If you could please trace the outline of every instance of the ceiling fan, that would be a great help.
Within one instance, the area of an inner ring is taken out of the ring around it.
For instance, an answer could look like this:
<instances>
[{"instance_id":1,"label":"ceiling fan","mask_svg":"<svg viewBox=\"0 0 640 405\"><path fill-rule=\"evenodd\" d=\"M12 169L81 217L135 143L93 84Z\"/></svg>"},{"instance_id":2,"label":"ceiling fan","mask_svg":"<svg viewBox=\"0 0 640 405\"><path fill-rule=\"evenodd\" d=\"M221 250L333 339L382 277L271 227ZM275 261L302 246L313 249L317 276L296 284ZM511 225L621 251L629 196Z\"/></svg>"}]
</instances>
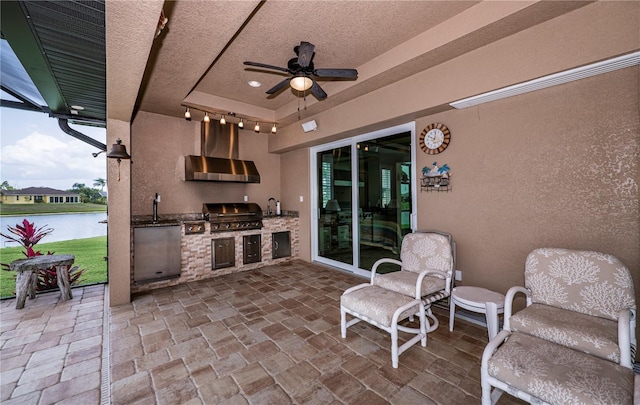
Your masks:
<instances>
[{"instance_id":1,"label":"ceiling fan","mask_svg":"<svg viewBox=\"0 0 640 405\"><path fill-rule=\"evenodd\" d=\"M292 75L265 92L270 95L275 94L288 84L294 89L298 91L306 91L310 89L312 94L318 99L321 100L327 97L326 92L322 89L314 78L319 79L349 79L356 80L358 74L356 69L315 69L313 64L314 50L315 46L311 43L302 41L299 46L293 47L297 57L289 60L286 68L255 62L245 61L244 64L250 66L267 69L272 69Z\"/></svg>"}]
</instances>

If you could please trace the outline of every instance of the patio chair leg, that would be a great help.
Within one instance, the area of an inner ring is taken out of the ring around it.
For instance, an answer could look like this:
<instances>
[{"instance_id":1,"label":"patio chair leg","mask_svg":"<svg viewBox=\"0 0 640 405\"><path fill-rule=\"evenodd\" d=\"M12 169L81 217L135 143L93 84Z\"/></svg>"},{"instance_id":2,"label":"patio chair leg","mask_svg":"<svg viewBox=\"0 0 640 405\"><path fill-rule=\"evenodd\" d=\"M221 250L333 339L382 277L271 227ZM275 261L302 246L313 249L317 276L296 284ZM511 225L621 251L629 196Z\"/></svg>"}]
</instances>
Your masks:
<instances>
[{"instance_id":1,"label":"patio chair leg","mask_svg":"<svg viewBox=\"0 0 640 405\"><path fill-rule=\"evenodd\" d=\"M347 327L346 322L346 312L342 306L341 307L341 336L342 338L346 338L346 331Z\"/></svg>"}]
</instances>

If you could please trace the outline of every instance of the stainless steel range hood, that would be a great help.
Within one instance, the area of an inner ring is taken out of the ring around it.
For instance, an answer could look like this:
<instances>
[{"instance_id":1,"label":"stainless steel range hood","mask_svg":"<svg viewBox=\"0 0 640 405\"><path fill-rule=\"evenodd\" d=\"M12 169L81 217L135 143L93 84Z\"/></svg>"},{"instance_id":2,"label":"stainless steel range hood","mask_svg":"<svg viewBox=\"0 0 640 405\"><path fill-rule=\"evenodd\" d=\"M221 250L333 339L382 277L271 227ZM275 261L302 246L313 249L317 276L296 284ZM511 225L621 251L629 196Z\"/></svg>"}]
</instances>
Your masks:
<instances>
[{"instance_id":1,"label":"stainless steel range hood","mask_svg":"<svg viewBox=\"0 0 640 405\"><path fill-rule=\"evenodd\" d=\"M215 120L209 123L201 122L201 156L190 155L185 157L185 181L211 181L253 183L260 183L260 176L254 162L238 159L238 128L236 124L229 123L222 125Z\"/></svg>"}]
</instances>

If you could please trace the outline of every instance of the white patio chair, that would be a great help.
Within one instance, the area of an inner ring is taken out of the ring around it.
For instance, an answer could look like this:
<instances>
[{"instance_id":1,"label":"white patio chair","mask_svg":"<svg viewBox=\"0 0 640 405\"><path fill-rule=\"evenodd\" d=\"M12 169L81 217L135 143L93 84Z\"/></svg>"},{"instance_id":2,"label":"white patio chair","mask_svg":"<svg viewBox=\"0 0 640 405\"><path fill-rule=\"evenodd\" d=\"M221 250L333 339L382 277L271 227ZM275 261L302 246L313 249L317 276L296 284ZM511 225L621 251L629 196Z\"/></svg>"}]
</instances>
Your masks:
<instances>
[{"instance_id":1,"label":"white patio chair","mask_svg":"<svg viewBox=\"0 0 640 405\"><path fill-rule=\"evenodd\" d=\"M431 320L431 324L427 329L427 333L436 330L439 324L431 309L432 303L450 296L455 265L455 243L450 234L433 230L427 230L407 234L403 238L399 260L388 258L382 258L375 262L371 271L371 284L392 291L421 300L425 307L426 316ZM400 271L383 274L377 272L378 267L386 262L400 266Z\"/></svg>"},{"instance_id":2,"label":"white patio chair","mask_svg":"<svg viewBox=\"0 0 640 405\"><path fill-rule=\"evenodd\" d=\"M602 403L631 404L634 384L632 366L635 349L636 306L633 282L628 269L618 258L600 252L547 248L533 250L528 256L525 265L525 287L513 287L505 294L504 329L485 347L481 369L482 405L493 404L504 391L532 403ZM526 307L513 315L513 298L521 292L526 298Z\"/></svg>"}]
</instances>

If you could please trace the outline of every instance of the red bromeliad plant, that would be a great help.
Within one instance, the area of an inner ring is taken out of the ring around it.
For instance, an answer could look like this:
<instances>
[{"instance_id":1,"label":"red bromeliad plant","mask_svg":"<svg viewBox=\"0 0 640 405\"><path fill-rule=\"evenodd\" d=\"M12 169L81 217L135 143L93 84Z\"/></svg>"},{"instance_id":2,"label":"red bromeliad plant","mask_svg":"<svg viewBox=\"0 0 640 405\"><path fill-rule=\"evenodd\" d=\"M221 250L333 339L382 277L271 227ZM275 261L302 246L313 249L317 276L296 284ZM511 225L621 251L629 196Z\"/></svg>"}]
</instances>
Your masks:
<instances>
[{"instance_id":1,"label":"red bromeliad plant","mask_svg":"<svg viewBox=\"0 0 640 405\"><path fill-rule=\"evenodd\" d=\"M7 229L16 237L0 233L0 235L7 239L18 243L23 246L27 251L22 253L27 257L32 257L42 255L41 251L35 252L32 247L37 244L40 240L53 231L53 228L46 228L47 225L38 228L34 227L34 223L29 223L27 219L24 219L21 226L17 223L15 227L8 226Z\"/></svg>"},{"instance_id":2,"label":"red bromeliad plant","mask_svg":"<svg viewBox=\"0 0 640 405\"><path fill-rule=\"evenodd\" d=\"M0 236L18 243L24 248L23 255L28 258L43 255L41 251L35 251L33 247L43 238L54 230L51 228L47 228L47 225L37 228L33 223L29 223L27 219L24 219L21 225L17 223L15 227L7 226L8 231L15 236L8 235L0 232ZM41 271L38 276L37 291L43 291L57 288L57 272L55 266ZM80 282L80 278L85 270L78 270L78 267L69 268L69 279L71 286ZM5 263L0 263L4 271L10 271L10 265ZM47 255L51 255L55 252L47 251Z\"/></svg>"}]
</instances>

